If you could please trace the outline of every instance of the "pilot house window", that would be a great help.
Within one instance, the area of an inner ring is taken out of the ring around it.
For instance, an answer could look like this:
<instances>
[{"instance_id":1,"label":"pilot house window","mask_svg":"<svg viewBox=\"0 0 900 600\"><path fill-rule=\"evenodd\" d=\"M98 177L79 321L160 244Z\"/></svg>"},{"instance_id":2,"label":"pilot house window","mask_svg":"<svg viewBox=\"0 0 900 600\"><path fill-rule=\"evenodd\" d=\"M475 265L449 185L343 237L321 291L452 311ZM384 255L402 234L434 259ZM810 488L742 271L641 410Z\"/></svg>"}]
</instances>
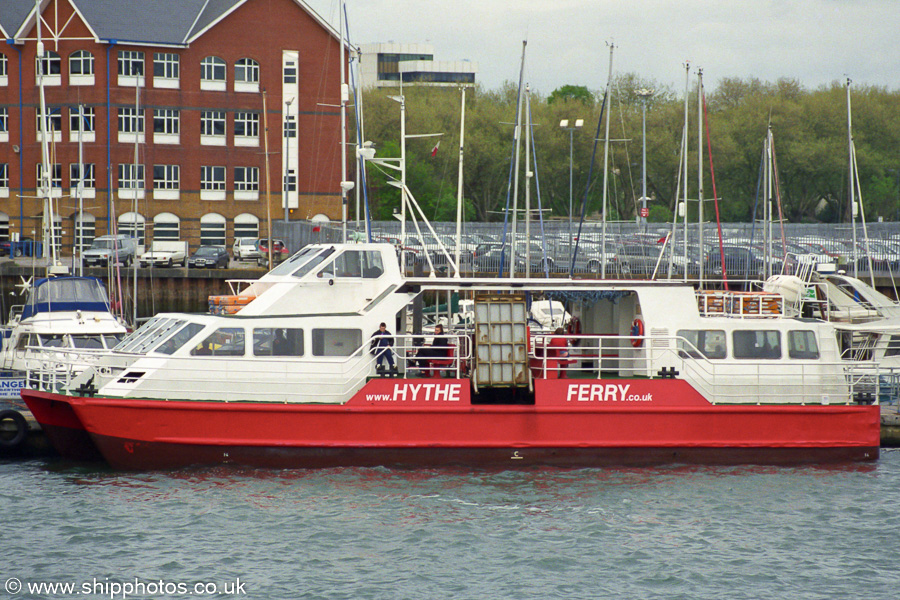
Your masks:
<instances>
[{"instance_id":1,"label":"pilot house window","mask_svg":"<svg viewBox=\"0 0 900 600\"><path fill-rule=\"evenodd\" d=\"M738 359L780 359L782 355L780 333L775 330L748 330L733 332L733 349L734 357Z\"/></svg>"}]
</instances>

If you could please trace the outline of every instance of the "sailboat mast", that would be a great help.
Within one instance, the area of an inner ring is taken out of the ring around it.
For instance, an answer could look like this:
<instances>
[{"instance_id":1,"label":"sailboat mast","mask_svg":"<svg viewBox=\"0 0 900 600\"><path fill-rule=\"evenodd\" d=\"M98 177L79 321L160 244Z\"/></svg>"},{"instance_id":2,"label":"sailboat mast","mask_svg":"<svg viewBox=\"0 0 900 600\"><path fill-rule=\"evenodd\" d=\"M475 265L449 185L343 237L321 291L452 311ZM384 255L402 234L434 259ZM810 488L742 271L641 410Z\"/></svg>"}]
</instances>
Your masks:
<instances>
[{"instance_id":1,"label":"sailboat mast","mask_svg":"<svg viewBox=\"0 0 900 600\"><path fill-rule=\"evenodd\" d=\"M463 175L464 153L465 113L465 107L466 85L461 85L461 106L460 129L459 154L458 180L457 199L456 228L456 246L455 259L457 268L456 271L456 278L460 277L461 239L462 210L463 202L463 186L464 180Z\"/></svg>"},{"instance_id":2,"label":"sailboat mast","mask_svg":"<svg viewBox=\"0 0 900 600\"><path fill-rule=\"evenodd\" d=\"M519 96L517 104L517 113L514 133L515 137L514 181L513 190L512 235L510 249L510 278L514 278L516 269L517 243L518 184L520 160L521 131L523 103L523 96L524 90L523 86L525 55L527 40L523 40L522 53L520 65L519 90Z\"/></svg>"},{"instance_id":3,"label":"sailboat mast","mask_svg":"<svg viewBox=\"0 0 900 600\"><path fill-rule=\"evenodd\" d=\"M347 105L349 98L349 87L346 80L345 39L344 28L344 2L341 2L341 8L339 16L339 22L340 40L339 44L340 60L340 110L341 132L340 144L341 154L341 187L342 241L346 244L347 238L348 199L347 193L350 186L347 180L347 154L346 145L347 137L346 133Z\"/></svg>"},{"instance_id":4,"label":"sailboat mast","mask_svg":"<svg viewBox=\"0 0 900 600\"><path fill-rule=\"evenodd\" d=\"M55 265L55 244L53 226L52 201L51 197L52 189L52 176L50 170L49 156L48 121L44 83L45 54L41 31L41 23L40 0L35 0L35 21L37 37L37 51L39 100L39 129L41 137L41 174L38 193L43 199L43 210L42 227L43 239L50 248L45 248L44 253L45 258L49 258L48 267Z\"/></svg>"},{"instance_id":5,"label":"sailboat mast","mask_svg":"<svg viewBox=\"0 0 900 600\"><path fill-rule=\"evenodd\" d=\"M683 136L683 169L682 176L684 184L683 189L683 248L685 269L684 270L684 278L687 282L688 248L688 213L687 209L688 205L688 171L689 107L689 93L690 63L686 61L685 67L684 121ZM704 250L702 246L698 247L699 254L699 261L702 266L704 259Z\"/></svg>"},{"instance_id":6,"label":"sailboat mast","mask_svg":"<svg viewBox=\"0 0 900 600\"><path fill-rule=\"evenodd\" d=\"M600 109L606 113L604 141L604 161L602 195L602 202L601 219L602 223L601 232L601 278L606 278L606 268L607 254L605 250L606 246L607 219L608 169L610 117L610 101L609 97L611 88L611 83L613 64L613 56L615 45L609 42L610 52L608 70L608 76L604 100L605 106Z\"/></svg>"},{"instance_id":7,"label":"sailboat mast","mask_svg":"<svg viewBox=\"0 0 900 600\"><path fill-rule=\"evenodd\" d=\"M853 276L858 278L858 260L857 255L858 251L856 229L856 219L858 208L857 209L855 190L854 154L852 129L851 108L851 97L850 93L851 81L848 77L846 83L847 113L848 153L848 172L849 195L851 223L853 250L852 256L853 264Z\"/></svg>"},{"instance_id":8,"label":"sailboat mast","mask_svg":"<svg viewBox=\"0 0 900 600\"><path fill-rule=\"evenodd\" d=\"M702 69L698 69L698 241L700 249L704 248L703 226L704 222L703 209L703 90ZM703 266L703 261L700 261L699 274L699 285L702 290L704 271ZM723 277L725 273L725 266L723 262L722 267Z\"/></svg>"},{"instance_id":9,"label":"sailboat mast","mask_svg":"<svg viewBox=\"0 0 900 600\"><path fill-rule=\"evenodd\" d=\"M531 220L530 197L530 184L532 173L530 166L531 164L531 122L530 99L530 86L526 83L525 96L525 254L525 259L524 274L526 279L530 278L531 254L531 237L530 232Z\"/></svg>"}]
</instances>

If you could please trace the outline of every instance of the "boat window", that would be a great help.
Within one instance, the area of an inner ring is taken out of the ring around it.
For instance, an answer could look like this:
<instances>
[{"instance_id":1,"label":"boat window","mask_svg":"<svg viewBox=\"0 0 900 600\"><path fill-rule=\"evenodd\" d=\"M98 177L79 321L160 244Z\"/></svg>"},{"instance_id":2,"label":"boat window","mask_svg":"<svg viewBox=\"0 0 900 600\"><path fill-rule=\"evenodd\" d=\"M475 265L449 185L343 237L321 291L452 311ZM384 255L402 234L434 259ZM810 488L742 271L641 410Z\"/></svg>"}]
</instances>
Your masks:
<instances>
[{"instance_id":1,"label":"boat window","mask_svg":"<svg viewBox=\"0 0 900 600\"><path fill-rule=\"evenodd\" d=\"M198 356L243 356L245 351L244 348L244 330L241 328L219 328L205 339L191 351L191 355Z\"/></svg>"},{"instance_id":2,"label":"boat window","mask_svg":"<svg viewBox=\"0 0 900 600\"><path fill-rule=\"evenodd\" d=\"M360 349L362 342L362 334L361 330L355 329L313 329L312 335L313 351L313 356L350 356Z\"/></svg>"},{"instance_id":3,"label":"boat window","mask_svg":"<svg viewBox=\"0 0 900 600\"><path fill-rule=\"evenodd\" d=\"M819 359L819 353L815 331L788 331L789 357L793 359Z\"/></svg>"},{"instance_id":4,"label":"boat window","mask_svg":"<svg viewBox=\"0 0 900 600\"><path fill-rule=\"evenodd\" d=\"M335 251L334 248L329 248L309 260L299 269L293 272L292 275L299 278L304 276L317 268L330 257L332 256Z\"/></svg>"},{"instance_id":5,"label":"boat window","mask_svg":"<svg viewBox=\"0 0 900 600\"><path fill-rule=\"evenodd\" d=\"M348 250L339 255L335 260L334 273L337 277L348 277L379 278L384 271L380 252L370 251Z\"/></svg>"},{"instance_id":6,"label":"boat window","mask_svg":"<svg viewBox=\"0 0 900 600\"><path fill-rule=\"evenodd\" d=\"M735 359L778 359L782 357L780 334L778 330L740 330L733 332L733 353Z\"/></svg>"},{"instance_id":7,"label":"boat window","mask_svg":"<svg viewBox=\"0 0 900 600\"><path fill-rule=\"evenodd\" d=\"M895 356L900 355L900 336L890 336L885 353L885 357L891 356Z\"/></svg>"},{"instance_id":8,"label":"boat window","mask_svg":"<svg viewBox=\"0 0 900 600\"><path fill-rule=\"evenodd\" d=\"M102 337L98 335L72 335L72 343L75 348L84 349L104 349Z\"/></svg>"},{"instance_id":9,"label":"boat window","mask_svg":"<svg viewBox=\"0 0 900 600\"><path fill-rule=\"evenodd\" d=\"M24 350L28 347L32 347L37 345L37 341L33 334L29 334L20 336L16 345L16 350Z\"/></svg>"},{"instance_id":10,"label":"boat window","mask_svg":"<svg viewBox=\"0 0 900 600\"><path fill-rule=\"evenodd\" d=\"M184 325L185 320L163 317L157 317L147 322L145 325L133 333L120 343L114 350L124 352L143 353L156 346L159 342Z\"/></svg>"},{"instance_id":11,"label":"boat window","mask_svg":"<svg viewBox=\"0 0 900 600\"><path fill-rule=\"evenodd\" d=\"M255 328L253 334L253 352L255 356L302 356L304 351L303 342L303 330L291 328Z\"/></svg>"},{"instance_id":12,"label":"boat window","mask_svg":"<svg viewBox=\"0 0 900 600\"><path fill-rule=\"evenodd\" d=\"M118 345L125 337L125 333L119 333L117 334L105 334L102 336L105 343L106 348L112 349Z\"/></svg>"},{"instance_id":13,"label":"boat window","mask_svg":"<svg viewBox=\"0 0 900 600\"><path fill-rule=\"evenodd\" d=\"M186 344L191 339L205 327L197 323L188 323L169 338L156 349L157 352L170 355Z\"/></svg>"},{"instance_id":14,"label":"boat window","mask_svg":"<svg viewBox=\"0 0 900 600\"><path fill-rule=\"evenodd\" d=\"M68 346L65 339L65 336L61 334L39 334L40 345L43 347L54 348L60 348Z\"/></svg>"},{"instance_id":15,"label":"boat window","mask_svg":"<svg viewBox=\"0 0 900 600\"><path fill-rule=\"evenodd\" d=\"M722 359L726 358L726 335L724 330L679 330L677 334L678 338L677 343L679 354L682 358L695 358Z\"/></svg>"}]
</instances>

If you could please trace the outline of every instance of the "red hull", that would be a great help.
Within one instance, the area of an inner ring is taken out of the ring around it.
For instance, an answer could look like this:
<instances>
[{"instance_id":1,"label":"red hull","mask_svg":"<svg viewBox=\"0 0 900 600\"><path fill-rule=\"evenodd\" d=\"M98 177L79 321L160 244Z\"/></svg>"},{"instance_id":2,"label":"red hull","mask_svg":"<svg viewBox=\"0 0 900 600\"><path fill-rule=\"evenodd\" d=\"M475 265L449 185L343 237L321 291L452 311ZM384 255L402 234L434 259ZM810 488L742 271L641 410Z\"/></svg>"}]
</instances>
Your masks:
<instances>
[{"instance_id":1,"label":"red hull","mask_svg":"<svg viewBox=\"0 0 900 600\"><path fill-rule=\"evenodd\" d=\"M46 436L55 449L63 458L79 461L97 461L103 459L102 455L80 421L66 398L48 394L44 394L23 389L22 397L31 412L40 425Z\"/></svg>"},{"instance_id":2,"label":"red hull","mask_svg":"<svg viewBox=\"0 0 900 600\"><path fill-rule=\"evenodd\" d=\"M387 380L372 380L345 405L191 402L69 397L23 391L26 401L40 398L68 403L107 461L116 468L148 469L224 463L285 467L311 467L341 465L392 465L405 466L458 464L512 467L540 464L574 466L635 465L670 463L790 463L878 459L880 425L879 406L710 405L682 380L538 381L535 405L480 405L470 403L468 380Z\"/></svg>"}]
</instances>

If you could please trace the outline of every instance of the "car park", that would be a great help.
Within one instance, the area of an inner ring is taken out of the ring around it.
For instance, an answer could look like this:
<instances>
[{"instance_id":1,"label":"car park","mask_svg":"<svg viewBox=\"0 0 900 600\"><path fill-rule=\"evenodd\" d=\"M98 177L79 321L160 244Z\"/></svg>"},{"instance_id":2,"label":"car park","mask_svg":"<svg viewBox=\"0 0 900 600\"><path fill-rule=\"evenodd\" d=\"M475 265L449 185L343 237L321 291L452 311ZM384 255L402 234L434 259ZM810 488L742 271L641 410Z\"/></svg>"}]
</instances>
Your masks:
<instances>
[{"instance_id":1,"label":"car park","mask_svg":"<svg viewBox=\"0 0 900 600\"><path fill-rule=\"evenodd\" d=\"M188 260L188 264L189 268L228 268L230 259L225 246L209 246L201 246Z\"/></svg>"},{"instance_id":2,"label":"car park","mask_svg":"<svg viewBox=\"0 0 900 600\"><path fill-rule=\"evenodd\" d=\"M235 260L257 260L261 255L258 245L258 240L255 238L236 238L232 248L232 254Z\"/></svg>"}]
</instances>

